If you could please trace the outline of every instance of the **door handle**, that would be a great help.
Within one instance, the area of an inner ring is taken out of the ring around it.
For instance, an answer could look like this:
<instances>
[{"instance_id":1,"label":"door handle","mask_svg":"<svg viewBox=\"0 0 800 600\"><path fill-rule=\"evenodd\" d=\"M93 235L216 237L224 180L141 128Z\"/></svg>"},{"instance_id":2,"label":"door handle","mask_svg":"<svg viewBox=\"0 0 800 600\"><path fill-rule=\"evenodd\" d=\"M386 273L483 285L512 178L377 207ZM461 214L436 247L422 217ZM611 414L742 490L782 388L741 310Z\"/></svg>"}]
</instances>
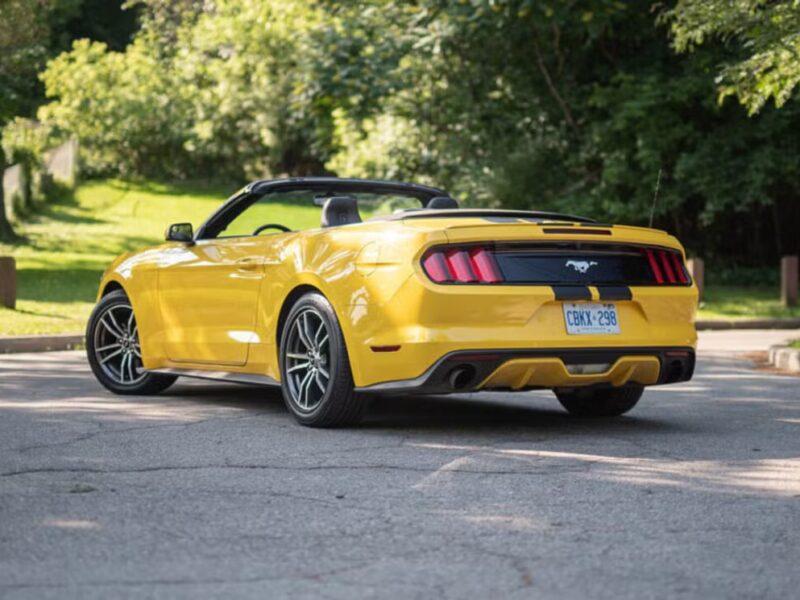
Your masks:
<instances>
[{"instance_id":1,"label":"door handle","mask_svg":"<svg viewBox=\"0 0 800 600\"><path fill-rule=\"evenodd\" d=\"M236 261L236 267L240 270L245 270L250 271L255 270L259 268L261 263L259 259L252 257L247 258L243 258Z\"/></svg>"}]
</instances>

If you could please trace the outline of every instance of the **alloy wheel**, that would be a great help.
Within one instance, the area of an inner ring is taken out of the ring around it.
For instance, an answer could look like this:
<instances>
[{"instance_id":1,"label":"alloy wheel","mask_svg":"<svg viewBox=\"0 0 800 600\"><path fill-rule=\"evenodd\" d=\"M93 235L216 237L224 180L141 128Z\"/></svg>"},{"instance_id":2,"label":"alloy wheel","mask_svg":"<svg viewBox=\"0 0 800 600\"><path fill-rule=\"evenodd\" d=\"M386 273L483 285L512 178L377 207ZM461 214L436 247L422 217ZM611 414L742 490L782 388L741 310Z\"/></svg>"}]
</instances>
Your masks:
<instances>
[{"instance_id":1,"label":"alloy wheel","mask_svg":"<svg viewBox=\"0 0 800 600\"><path fill-rule=\"evenodd\" d=\"M331 354L329 331L324 319L317 310L309 307L296 315L290 327L285 357L285 373L292 402L301 412L311 412L321 403L330 384Z\"/></svg>"},{"instance_id":2,"label":"alloy wheel","mask_svg":"<svg viewBox=\"0 0 800 600\"><path fill-rule=\"evenodd\" d=\"M143 367L137 327L132 307L128 304L115 304L107 308L99 317L94 333L94 353L98 364L106 376L119 385L129 386L138 383L144 379L147 374Z\"/></svg>"}]
</instances>

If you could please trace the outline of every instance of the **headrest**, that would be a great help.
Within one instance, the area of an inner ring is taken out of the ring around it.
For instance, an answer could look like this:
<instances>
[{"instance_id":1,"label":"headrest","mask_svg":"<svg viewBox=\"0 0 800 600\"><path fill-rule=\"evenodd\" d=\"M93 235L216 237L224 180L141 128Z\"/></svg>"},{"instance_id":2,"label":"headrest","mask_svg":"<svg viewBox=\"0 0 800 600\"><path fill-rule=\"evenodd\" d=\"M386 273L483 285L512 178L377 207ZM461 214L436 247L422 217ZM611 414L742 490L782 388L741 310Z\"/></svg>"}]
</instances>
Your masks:
<instances>
[{"instance_id":1,"label":"headrest","mask_svg":"<svg viewBox=\"0 0 800 600\"><path fill-rule=\"evenodd\" d=\"M426 205L426 209L458 209L459 205L457 201L451 197L447 196L437 196L430 199Z\"/></svg>"},{"instance_id":2,"label":"headrest","mask_svg":"<svg viewBox=\"0 0 800 600\"><path fill-rule=\"evenodd\" d=\"M323 228L363 222L359 213L356 199L350 196L334 196L327 199L324 204L322 209L321 224Z\"/></svg>"}]
</instances>

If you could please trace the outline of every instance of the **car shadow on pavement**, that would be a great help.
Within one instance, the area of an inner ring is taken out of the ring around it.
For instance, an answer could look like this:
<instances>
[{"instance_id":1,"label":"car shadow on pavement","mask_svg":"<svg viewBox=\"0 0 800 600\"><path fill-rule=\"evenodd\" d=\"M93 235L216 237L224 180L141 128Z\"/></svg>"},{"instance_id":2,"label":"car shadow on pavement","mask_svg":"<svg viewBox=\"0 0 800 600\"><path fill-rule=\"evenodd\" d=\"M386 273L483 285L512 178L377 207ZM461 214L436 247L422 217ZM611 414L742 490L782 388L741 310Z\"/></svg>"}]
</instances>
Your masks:
<instances>
[{"instance_id":1,"label":"car shadow on pavement","mask_svg":"<svg viewBox=\"0 0 800 600\"><path fill-rule=\"evenodd\" d=\"M630 416L614 419L579 419L571 416L561 409L553 394L533 393L502 394L479 393L475 394L444 396L406 396L373 398L361 428L375 429L474 430L507 429L513 428L562 429L579 424L582 430L589 428L593 431L630 428L671 429L672 425L668 422ZM552 403L552 408L542 406L543 402Z\"/></svg>"},{"instance_id":2,"label":"car shadow on pavement","mask_svg":"<svg viewBox=\"0 0 800 600\"><path fill-rule=\"evenodd\" d=\"M560 408L553 394L541 392L514 394L483 393L423 396L408 395L365 398L369 405L362 423L349 429L374 432L411 430L431 432L480 431L520 429L555 430L593 432L620 432L626 430L661 432L684 430L683 426L669 421L646 418L632 414L620 418L606 419L583 419L572 417ZM179 385L161 394L162 397L185 398L195 403L234 407L258 413L285 414L287 419L291 419L278 389L253 386L193 382ZM542 407L543 402L552 403L552 408Z\"/></svg>"}]
</instances>

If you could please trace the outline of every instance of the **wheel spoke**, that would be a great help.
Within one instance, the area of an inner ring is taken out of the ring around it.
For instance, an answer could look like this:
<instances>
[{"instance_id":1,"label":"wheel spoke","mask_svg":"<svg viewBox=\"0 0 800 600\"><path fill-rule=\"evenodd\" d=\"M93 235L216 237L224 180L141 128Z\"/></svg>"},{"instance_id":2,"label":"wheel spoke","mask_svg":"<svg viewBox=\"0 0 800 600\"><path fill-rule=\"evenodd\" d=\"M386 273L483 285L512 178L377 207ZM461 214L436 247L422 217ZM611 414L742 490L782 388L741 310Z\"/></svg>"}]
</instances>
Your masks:
<instances>
[{"instance_id":1,"label":"wheel spoke","mask_svg":"<svg viewBox=\"0 0 800 600\"><path fill-rule=\"evenodd\" d=\"M109 360L114 357L117 356L123 352L123 351L122 347L118 347L120 348L116 351L100 359L100 364L104 364Z\"/></svg>"},{"instance_id":2,"label":"wheel spoke","mask_svg":"<svg viewBox=\"0 0 800 600\"><path fill-rule=\"evenodd\" d=\"M309 313L305 312L303 315L303 320L304 332L308 341L312 345L310 346L312 349L316 349L316 345L314 341L316 336L311 332L311 328L309 322Z\"/></svg>"},{"instance_id":3,"label":"wheel spoke","mask_svg":"<svg viewBox=\"0 0 800 600\"><path fill-rule=\"evenodd\" d=\"M311 363L310 362L306 362L291 367L287 369L287 373L291 373L302 369L307 369L309 368Z\"/></svg>"},{"instance_id":4,"label":"wheel spoke","mask_svg":"<svg viewBox=\"0 0 800 600\"><path fill-rule=\"evenodd\" d=\"M126 364L130 356L126 354L123 356L119 367L120 379L122 383L125 383L126 377Z\"/></svg>"},{"instance_id":5,"label":"wheel spoke","mask_svg":"<svg viewBox=\"0 0 800 600\"><path fill-rule=\"evenodd\" d=\"M330 337L326 334L323 339L319 342L318 347L321 348L324 344L328 342L329 338Z\"/></svg>"},{"instance_id":6,"label":"wheel spoke","mask_svg":"<svg viewBox=\"0 0 800 600\"><path fill-rule=\"evenodd\" d=\"M99 321L106 329L111 335L118 338L121 338L125 335L113 325L110 325L105 319L105 314ZM109 315L110 317L110 313L106 313Z\"/></svg>"},{"instance_id":7,"label":"wheel spoke","mask_svg":"<svg viewBox=\"0 0 800 600\"><path fill-rule=\"evenodd\" d=\"M321 365L319 365L318 368L319 372L327 379L330 379L330 376L328 371Z\"/></svg>"},{"instance_id":8,"label":"wheel spoke","mask_svg":"<svg viewBox=\"0 0 800 600\"><path fill-rule=\"evenodd\" d=\"M304 408L308 408L307 392L313 373L309 370L301 381L299 385L298 393L299 399L298 397L299 402Z\"/></svg>"},{"instance_id":9,"label":"wheel spoke","mask_svg":"<svg viewBox=\"0 0 800 600\"><path fill-rule=\"evenodd\" d=\"M286 354L287 358L289 358L297 360L308 360L308 355L306 354L295 353L287 352Z\"/></svg>"},{"instance_id":10,"label":"wheel spoke","mask_svg":"<svg viewBox=\"0 0 800 600\"><path fill-rule=\"evenodd\" d=\"M107 314L109 318L112 322L117 331L121 332L122 336L124 336L124 331L125 331L119 324L115 318L113 312L113 308L107 312Z\"/></svg>"},{"instance_id":11,"label":"wheel spoke","mask_svg":"<svg viewBox=\"0 0 800 600\"><path fill-rule=\"evenodd\" d=\"M320 320L320 324L314 336L314 341L317 347L321 347L321 343L319 342L319 338L320 334L324 332L325 328L324 321Z\"/></svg>"},{"instance_id":12,"label":"wheel spoke","mask_svg":"<svg viewBox=\"0 0 800 600\"><path fill-rule=\"evenodd\" d=\"M134 363L133 354L128 354L127 356L128 360L127 364L129 376L130 376L130 381L133 381L135 378Z\"/></svg>"},{"instance_id":13,"label":"wheel spoke","mask_svg":"<svg viewBox=\"0 0 800 600\"><path fill-rule=\"evenodd\" d=\"M134 322L134 314L132 310L131 311L127 325L127 331L129 332L133 332L135 327Z\"/></svg>"},{"instance_id":14,"label":"wheel spoke","mask_svg":"<svg viewBox=\"0 0 800 600\"><path fill-rule=\"evenodd\" d=\"M100 347L95 349L96 352L102 352L115 348L121 348L121 345L117 343L115 343Z\"/></svg>"},{"instance_id":15,"label":"wheel spoke","mask_svg":"<svg viewBox=\"0 0 800 600\"><path fill-rule=\"evenodd\" d=\"M326 384L321 381L321 372L318 371L315 375L315 380L322 393L324 394L326 390L327 386Z\"/></svg>"},{"instance_id":16,"label":"wheel spoke","mask_svg":"<svg viewBox=\"0 0 800 600\"><path fill-rule=\"evenodd\" d=\"M296 323L296 327L298 334L298 338L301 343L305 346L307 350L311 350L313 347L310 341L305 337L305 333L302 326L300 319Z\"/></svg>"}]
</instances>

